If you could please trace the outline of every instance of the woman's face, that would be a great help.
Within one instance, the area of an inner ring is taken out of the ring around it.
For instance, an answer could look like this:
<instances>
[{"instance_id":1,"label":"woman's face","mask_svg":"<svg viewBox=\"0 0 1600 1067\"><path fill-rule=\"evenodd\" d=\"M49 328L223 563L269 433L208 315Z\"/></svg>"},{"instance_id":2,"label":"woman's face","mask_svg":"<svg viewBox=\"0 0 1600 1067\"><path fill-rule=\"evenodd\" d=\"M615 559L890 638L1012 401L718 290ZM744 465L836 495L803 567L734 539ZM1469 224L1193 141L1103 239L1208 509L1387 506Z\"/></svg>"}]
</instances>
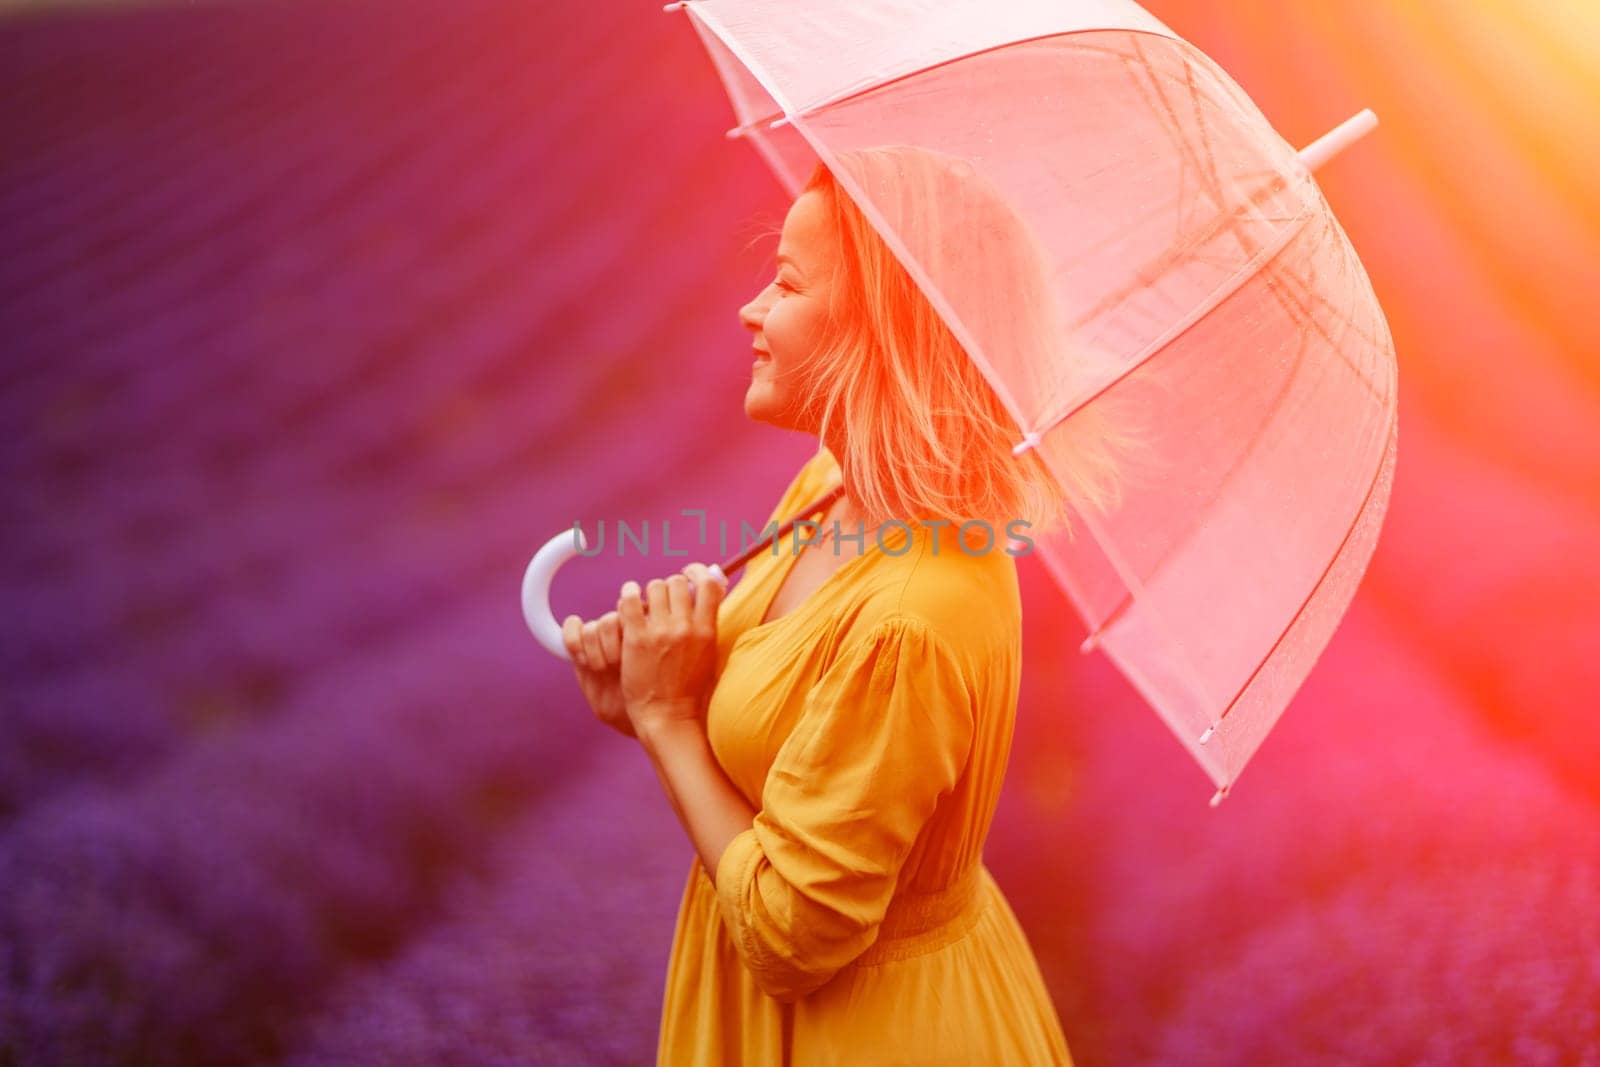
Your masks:
<instances>
[{"instance_id":1,"label":"woman's face","mask_svg":"<svg viewBox=\"0 0 1600 1067\"><path fill-rule=\"evenodd\" d=\"M831 276L838 259L837 240L825 210L827 204L821 191L810 190L796 199L787 214L776 255L775 279L739 312L742 323L752 331L755 351L752 380L745 397L745 412L751 419L787 429L814 431L801 411L800 362L817 350L825 336Z\"/></svg>"}]
</instances>

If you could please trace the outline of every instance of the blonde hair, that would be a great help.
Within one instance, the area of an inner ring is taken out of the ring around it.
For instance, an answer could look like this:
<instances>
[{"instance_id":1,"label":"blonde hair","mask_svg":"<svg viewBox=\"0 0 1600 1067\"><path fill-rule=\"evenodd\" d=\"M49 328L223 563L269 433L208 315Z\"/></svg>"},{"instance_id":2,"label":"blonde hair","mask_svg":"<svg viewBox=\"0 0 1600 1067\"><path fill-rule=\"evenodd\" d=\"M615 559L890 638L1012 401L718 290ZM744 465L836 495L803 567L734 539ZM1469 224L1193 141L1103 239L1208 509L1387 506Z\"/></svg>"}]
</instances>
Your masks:
<instances>
[{"instance_id":1,"label":"blonde hair","mask_svg":"<svg viewBox=\"0 0 1600 1067\"><path fill-rule=\"evenodd\" d=\"M801 403L822 439L841 429L847 454L835 457L869 523L924 517L984 521L994 528L1023 519L1036 534L1071 526L1068 509L1090 507L1106 513L1120 502L1117 452L1134 442L1115 431L1108 407L1082 406L1038 447L1013 456L1022 432L1002 400L901 261L826 165L818 164L801 192L819 191L839 244L825 340L807 363ZM1044 254L1001 196L963 160L907 145L837 153L836 160L872 199L873 207L898 235L918 234L917 261L940 260L982 283L958 312L969 332L1007 347L1006 381L1049 386L1071 371Z\"/></svg>"}]
</instances>

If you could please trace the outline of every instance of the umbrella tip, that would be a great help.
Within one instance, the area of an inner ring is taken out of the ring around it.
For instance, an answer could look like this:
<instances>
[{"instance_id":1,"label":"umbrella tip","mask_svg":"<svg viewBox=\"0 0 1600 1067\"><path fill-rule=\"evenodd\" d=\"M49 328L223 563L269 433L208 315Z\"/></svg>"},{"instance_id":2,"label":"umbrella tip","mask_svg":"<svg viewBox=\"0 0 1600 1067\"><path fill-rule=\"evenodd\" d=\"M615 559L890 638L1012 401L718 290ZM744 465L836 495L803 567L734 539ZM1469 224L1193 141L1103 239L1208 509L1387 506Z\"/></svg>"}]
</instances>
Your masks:
<instances>
[{"instance_id":1,"label":"umbrella tip","mask_svg":"<svg viewBox=\"0 0 1600 1067\"><path fill-rule=\"evenodd\" d=\"M1317 170L1377 126L1378 120L1374 112L1370 108L1364 109L1298 152L1300 158L1310 172Z\"/></svg>"},{"instance_id":2,"label":"umbrella tip","mask_svg":"<svg viewBox=\"0 0 1600 1067\"><path fill-rule=\"evenodd\" d=\"M668 3L663 5L662 12L672 12L678 10L687 6L687 0L674 0L674 2Z\"/></svg>"},{"instance_id":3,"label":"umbrella tip","mask_svg":"<svg viewBox=\"0 0 1600 1067\"><path fill-rule=\"evenodd\" d=\"M1206 744L1214 734L1217 726L1213 724L1206 729L1199 739L1199 744Z\"/></svg>"},{"instance_id":4,"label":"umbrella tip","mask_svg":"<svg viewBox=\"0 0 1600 1067\"><path fill-rule=\"evenodd\" d=\"M1014 456L1019 456L1030 450L1037 448L1041 441L1041 434L1037 432L1028 432L1018 444L1013 447L1012 452Z\"/></svg>"},{"instance_id":5,"label":"umbrella tip","mask_svg":"<svg viewBox=\"0 0 1600 1067\"><path fill-rule=\"evenodd\" d=\"M1222 785L1212 797L1209 802L1209 806L1214 808L1218 806L1224 798L1228 795L1229 789L1229 785Z\"/></svg>"}]
</instances>

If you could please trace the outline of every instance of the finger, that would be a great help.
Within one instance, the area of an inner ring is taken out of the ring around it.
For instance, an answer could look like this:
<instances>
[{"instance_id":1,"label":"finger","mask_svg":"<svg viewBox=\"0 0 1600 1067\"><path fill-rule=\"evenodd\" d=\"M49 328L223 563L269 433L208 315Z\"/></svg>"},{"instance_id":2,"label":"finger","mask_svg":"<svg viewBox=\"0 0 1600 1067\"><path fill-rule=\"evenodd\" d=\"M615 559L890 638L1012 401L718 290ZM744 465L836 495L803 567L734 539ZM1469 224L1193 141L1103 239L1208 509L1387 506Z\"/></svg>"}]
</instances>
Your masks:
<instances>
[{"instance_id":1,"label":"finger","mask_svg":"<svg viewBox=\"0 0 1600 1067\"><path fill-rule=\"evenodd\" d=\"M599 631L600 643L606 667L614 666L620 663L622 642L620 619L618 612L609 611L599 619Z\"/></svg>"},{"instance_id":2,"label":"finger","mask_svg":"<svg viewBox=\"0 0 1600 1067\"><path fill-rule=\"evenodd\" d=\"M591 669L598 670L602 669L606 663L600 642L598 620L591 620L582 626L582 640L586 663Z\"/></svg>"},{"instance_id":3,"label":"finger","mask_svg":"<svg viewBox=\"0 0 1600 1067\"><path fill-rule=\"evenodd\" d=\"M564 646L569 656L576 666L582 667L586 666L582 644L582 632L583 620L577 614L571 614L564 619L562 625L562 637Z\"/></svg>"},{"instance_id":4,"label":"finger","mask_svg":"<svg viewBox=\"0 0 1600 1067\"><path fill-rule=\"evenodd\" d=\"M687 623L692 614L692 595L688 577L681 573L669 576L666 580L670 615Z\"/></svg>"},{"instance_id":5,"label":"finger","mask_svg":"<svg viewBox=\"0 0 1600 1067\"><path fill-rule=\"evenodd\" d=\"M646 586L646 599L650 615L662 617L668 615L669 605L666 583L663 579L651 579Z\"/></svg>"},{"instance_id":6,"label":"finger","mask_svg":"<svg viewBox=\"0 0 1600 1067\"><path fill-rule=\"evenodd\" d=\"M623 584L618 602L617 611L620 622L625 631L639 628L644 622L645 608L640 597L640 589L638 583L631 580Z\"/></svg>"},{"instance_id":7,"label":"finger","mask_svg":"<svg viewBox=\"0 0 1600 1067\"><path fill-rule=\"evenodd\" d=\"M720 570L714 572L703 564L694 563L685 568L685 572L695 586L693 617L696 627L714 627L717 617L717 609L725 593L726 585L724 580L719 580Z\"/></svg>"}]
</instances>

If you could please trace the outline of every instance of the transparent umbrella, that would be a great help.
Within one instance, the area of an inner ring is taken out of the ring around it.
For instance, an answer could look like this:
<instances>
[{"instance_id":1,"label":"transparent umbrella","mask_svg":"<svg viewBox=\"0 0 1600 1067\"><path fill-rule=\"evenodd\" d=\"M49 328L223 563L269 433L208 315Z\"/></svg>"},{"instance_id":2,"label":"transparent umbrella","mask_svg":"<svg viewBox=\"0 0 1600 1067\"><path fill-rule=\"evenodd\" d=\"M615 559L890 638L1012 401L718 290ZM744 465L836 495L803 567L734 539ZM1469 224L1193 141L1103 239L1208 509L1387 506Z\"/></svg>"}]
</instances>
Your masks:
<instances>
[{"instance_id":1,"label":"transparent umbrella","mask_svg":"<svg viewBox=\"0 0 1600 1067\"><path fill-rule=\"evenodd\" d=\"M1370 560L1391 491L1397 440L1397 374L1392 338L1365 271L1311 172L1377 123L1368 110L1297 152L1218 64L1129 0L690 0L665 7L686 13L728 91L738 123L728 134L754 144L789 194L797 196L818 160L826 164L911 275L1016 420L1018 455L1033 450L1070 499L1064 526L1033 537L1035 549L1090 631L1081 648L1105 652L1215 783L1214 805L1226 795L1325 649ZM564 552L547 544L543 581Z\"/></svg>"}]
</instances>

